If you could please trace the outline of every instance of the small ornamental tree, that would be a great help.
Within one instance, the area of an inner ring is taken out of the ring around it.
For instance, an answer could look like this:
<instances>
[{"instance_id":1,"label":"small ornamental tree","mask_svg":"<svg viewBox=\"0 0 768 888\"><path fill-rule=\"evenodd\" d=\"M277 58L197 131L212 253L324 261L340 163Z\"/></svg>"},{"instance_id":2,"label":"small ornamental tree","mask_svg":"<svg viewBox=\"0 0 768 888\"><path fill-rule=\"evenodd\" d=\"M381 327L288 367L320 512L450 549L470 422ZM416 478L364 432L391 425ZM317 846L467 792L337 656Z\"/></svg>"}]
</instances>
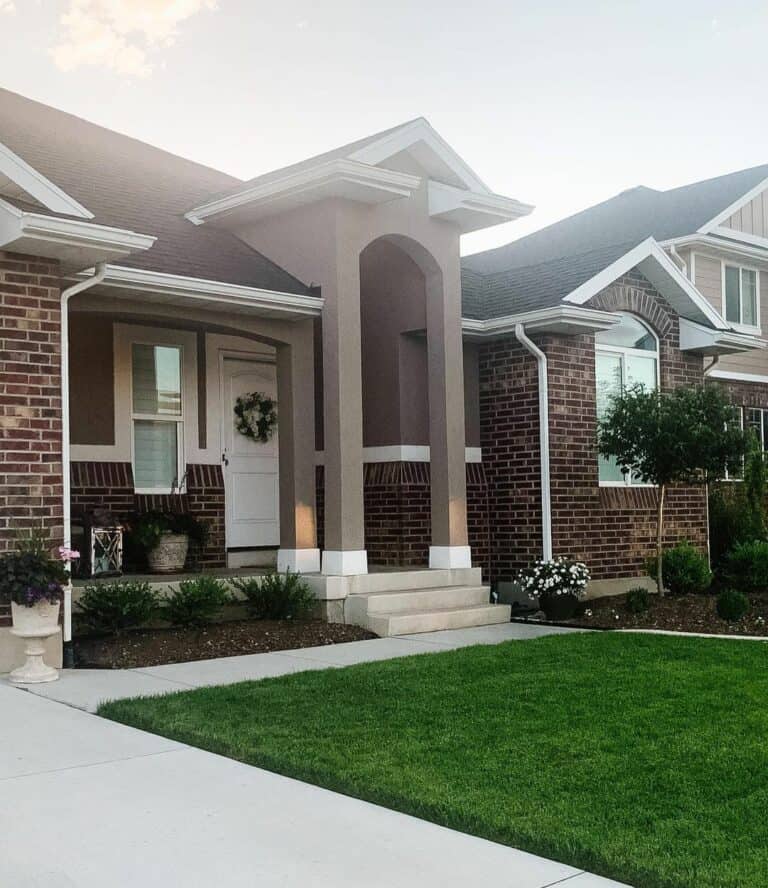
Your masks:
<instances>
[{"instance_id":1,"label":"small ornamental tree","mask_svg":"<svg viewBox=\"0 0 768 888\"><path fill-rule=\"evenodd\" d=\"M656 539L657 583L659 594L664 595L662 568L662 549L665 493L668 485L680 483L708 483L724 476L726 471L740 471L747 445L746 436L739 427L736 411L720 388L709 385L681 387L667 393L635 386L612 398L598 423L598 450L602 456L615 459L622 471L643 483L657 486L657 516Z\"/></svg>"}]
</instances>

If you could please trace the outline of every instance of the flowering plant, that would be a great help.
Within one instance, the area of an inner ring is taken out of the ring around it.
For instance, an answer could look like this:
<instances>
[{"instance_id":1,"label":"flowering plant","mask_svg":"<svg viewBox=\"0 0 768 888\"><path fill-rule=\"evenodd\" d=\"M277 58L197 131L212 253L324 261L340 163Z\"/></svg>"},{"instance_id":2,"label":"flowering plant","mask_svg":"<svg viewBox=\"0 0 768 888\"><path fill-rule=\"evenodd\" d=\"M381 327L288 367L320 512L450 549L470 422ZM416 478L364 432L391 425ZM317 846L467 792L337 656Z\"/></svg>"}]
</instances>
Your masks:
<instances>
[{"instance_id":1,"label":"flowering plant","mask_svg":"<svg viewBox=\"0 0 768 888\"><path fill-rule=\"evenodd\" d=\"M556 596L571 596L577 599L584 599L590 576L589 571L584 563L570 560L562 556L550 561L538 560L530 567L518 572L517 581L532 600Z\"/></svg>"},{"instance_id":2,"label":"flowering plant","mask_svg":"<svg viewBox=\"0 0 768 888\"><path fill-rule=\"evenodd\" d=\"M80 557L77 551L67 547L59 547L56 558L50 555L43 540L36 535L19 543L17 551L8 553L0 557L0 600L10 600L15 603L27 607L33 607L41 602L59 603L63 596L63 585L69 580L64 565Z\"/></svg>"}]
</instances>

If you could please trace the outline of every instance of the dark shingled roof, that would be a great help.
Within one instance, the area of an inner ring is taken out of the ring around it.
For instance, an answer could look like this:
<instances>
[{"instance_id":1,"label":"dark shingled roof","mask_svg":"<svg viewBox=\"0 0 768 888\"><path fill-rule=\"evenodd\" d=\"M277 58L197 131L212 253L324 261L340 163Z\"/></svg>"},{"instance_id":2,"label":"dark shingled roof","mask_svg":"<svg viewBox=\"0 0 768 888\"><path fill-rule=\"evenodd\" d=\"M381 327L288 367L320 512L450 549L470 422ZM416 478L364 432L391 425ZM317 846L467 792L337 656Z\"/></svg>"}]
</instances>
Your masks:
<instances>
[{"instance_id":1,"label":"dark shingled roof","mask_svg":"<svg viewBox=\"0 0 768 888\"><path fill-rule=\"evenodd\" d=\"M196 226L183 217L188 208L204 201L212 194L241 185L240 180L0 88L0 141L96 216L92 222L158 237L152 249L120 260L120 265L301 295L312 295L304 284L232 234L209 226ZM44 209L7 199L27 211L48 213Z\"/></svg>"},{"instance_id":2,"label":"dark shingled roof","mask_svg":"<svg viewBox=\"0 0 768 888\"><path fill-rule=\"evenodd\" d=\"M464 315L468 317L485 319L556 305L570 292L650 236L660 241L693 233L768 177L768 164L663 192L639 186L504 246L462 258Z\"/></svg>"}]
</instances>

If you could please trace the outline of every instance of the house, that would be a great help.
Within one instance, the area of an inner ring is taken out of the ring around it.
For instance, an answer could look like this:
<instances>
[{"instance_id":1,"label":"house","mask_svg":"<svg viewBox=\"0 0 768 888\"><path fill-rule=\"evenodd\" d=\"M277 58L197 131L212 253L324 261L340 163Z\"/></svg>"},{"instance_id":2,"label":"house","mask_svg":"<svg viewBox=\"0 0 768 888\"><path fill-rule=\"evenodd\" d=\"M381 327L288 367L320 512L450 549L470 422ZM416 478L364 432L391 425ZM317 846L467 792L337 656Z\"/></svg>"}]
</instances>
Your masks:
<instances>
[{"instance_id":1,"label":"house","mask_svg":"<svg viewBox=\"0 0 768 888\"><path fill-rule=\"evenodd\" d=\"M663 194L640 188L500 249L460 260L460 235L521 217L533 207L494 193L423 118L244 182L6 91L0 91L0 548L11 547L14 527L43 524L56 539L71 540L73 518L103 506L119 514L161 508L201 515L212 529L201 563L210 568L249 566L269 560L308 576L329 617L365 623L385 633L507 620L509 610L492 606L479 578L503 579L535 557L565 554L586 558L601 588L617 588L640 574L651 545L652 490L627 482L596 458L594 436L599 401L623 378L659 379L663 387L725 373L760 376L759 241L768 242L759 170ZM251 440L235 427L237 400L256 392L277 399L279 431L264 442ZM673 491L668 535L706 543L706 507L700 489ZM725 314L712 275L719 257L724 257Z\"/></svg>"}]
</instances>

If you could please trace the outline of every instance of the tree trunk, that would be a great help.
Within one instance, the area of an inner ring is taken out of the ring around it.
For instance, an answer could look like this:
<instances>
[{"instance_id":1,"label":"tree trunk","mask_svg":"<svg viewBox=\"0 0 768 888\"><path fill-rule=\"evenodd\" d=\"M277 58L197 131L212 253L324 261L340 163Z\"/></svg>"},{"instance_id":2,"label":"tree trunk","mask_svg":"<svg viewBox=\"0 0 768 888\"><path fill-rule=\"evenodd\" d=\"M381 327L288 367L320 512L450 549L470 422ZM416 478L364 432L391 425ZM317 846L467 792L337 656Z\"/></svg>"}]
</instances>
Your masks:
<instances>
[{"instance_id":1,"label":"tree trunk","mask_svg":"<svg viewBox=\"0 0 768 888\"><path fill-rule=\"evenodd\" d=\"M657 525L657 585L659 596L664 597L663 572L663 515L665 492L665 484L660 484L658 490Z\"/></svg>"}]
</instances>

